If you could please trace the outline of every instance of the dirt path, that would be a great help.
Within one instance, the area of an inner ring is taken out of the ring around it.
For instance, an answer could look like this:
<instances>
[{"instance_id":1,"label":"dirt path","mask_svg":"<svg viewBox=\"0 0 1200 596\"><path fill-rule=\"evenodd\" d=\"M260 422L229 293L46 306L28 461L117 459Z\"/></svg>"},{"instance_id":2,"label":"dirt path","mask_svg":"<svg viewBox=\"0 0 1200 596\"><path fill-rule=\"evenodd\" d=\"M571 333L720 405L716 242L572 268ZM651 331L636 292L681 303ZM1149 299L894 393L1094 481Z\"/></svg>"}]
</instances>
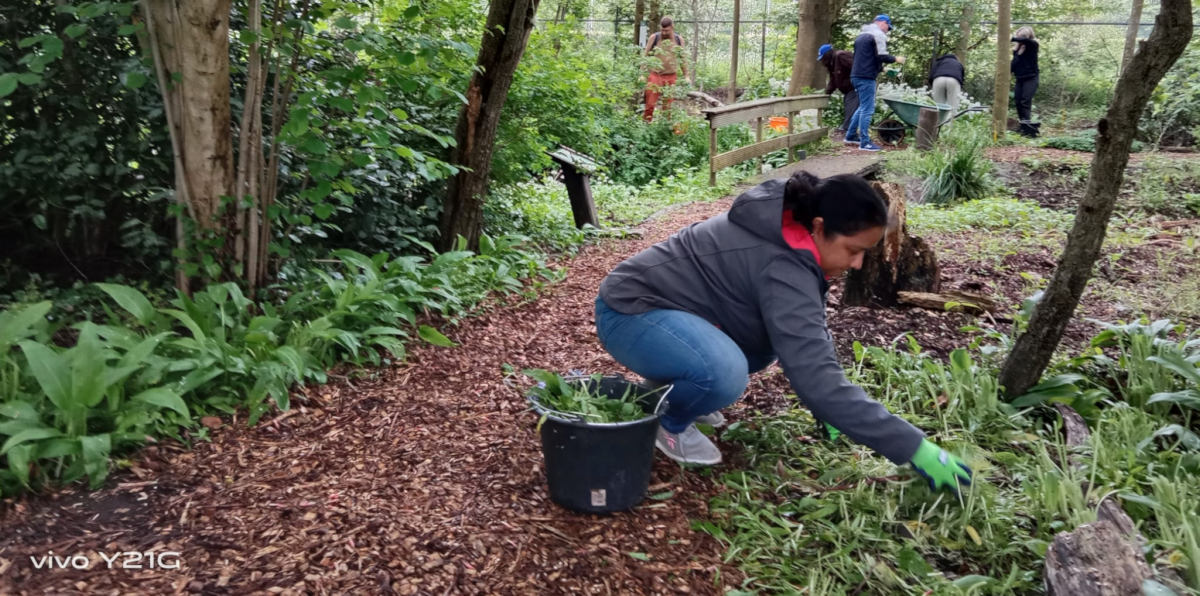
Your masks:
<instances>
[{"instance_id":1,"label":"dirt path","mask_svg":"<svg viewBox=\"0 0 1200 596\"><path fill-rule=\"evenodd\" d=\"M87 495L77 490L8 504L0 522L0 593L273 593L540 594L574 591L595 594L718 592L740 580L737 570L721 563L722 548L711 537L691 531L689 518L706 516L706 503L717 488L711 478L685 473L661 458L656 464L653 493L674 492L672 499L647 502L631 513L603 517L571 514L548 501L535 422L518 393L504 384L502 366L617 371L594 337L592 302L601 277L621 260L687 224L727 209L726 201L680 207L644 225L645 236L587 247L568 264L569 277L539 300L474 318L449 332L459 348L416 348L405 365L307 390L294 410L249 430L239 422L220 429L189 452L170 444L146 449L103 490ZM121 568L131 557L117 558L111 570L103 557L123 552L179 552L161 562L180 569L146 569L151 561L143 554L141 570ZM83 556L72 569L37 569L30 558L51 554L61 557ZM628 553L645 553L645 562Z\"/></svg>"}]
</instances>

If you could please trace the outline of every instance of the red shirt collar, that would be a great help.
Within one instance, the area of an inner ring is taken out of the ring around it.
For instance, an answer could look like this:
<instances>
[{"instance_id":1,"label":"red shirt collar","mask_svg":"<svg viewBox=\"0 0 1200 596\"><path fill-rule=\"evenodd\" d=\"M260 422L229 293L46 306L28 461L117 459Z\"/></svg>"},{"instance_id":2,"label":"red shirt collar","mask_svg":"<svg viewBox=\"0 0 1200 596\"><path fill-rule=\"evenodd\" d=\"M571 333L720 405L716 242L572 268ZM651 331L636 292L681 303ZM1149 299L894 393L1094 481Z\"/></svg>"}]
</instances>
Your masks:
<instances>
[{"instance_id":1,"label":"red shirt collar","mask_svg":"<svg viewBox=\"0 0 1200 596\"><path fill-rule=\"evenodd\" d=\"M805 250L811 253L820 267L821 263L821 255L809 231L800 223L795 220L790 210L784 210L783 212L781 229L783 238L786 244L791 248L797 250Z\"/></svg>"}]
</instances>

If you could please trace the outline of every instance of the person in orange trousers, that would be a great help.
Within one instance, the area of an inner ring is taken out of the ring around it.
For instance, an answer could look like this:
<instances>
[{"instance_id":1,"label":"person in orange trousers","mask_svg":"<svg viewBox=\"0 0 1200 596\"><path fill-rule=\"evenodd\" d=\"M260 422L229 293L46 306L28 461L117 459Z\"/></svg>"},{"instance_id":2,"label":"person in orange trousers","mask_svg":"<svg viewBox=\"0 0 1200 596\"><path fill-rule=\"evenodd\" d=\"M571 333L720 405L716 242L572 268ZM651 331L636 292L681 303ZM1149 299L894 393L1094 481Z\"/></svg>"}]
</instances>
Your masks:
<instances>
[{"instance_id":1,"label":"person in orange trousers","mask_svg":"<svg viewBox=\"0 0 1200 596\"><path fill-rule=\"evenodd\" d=\"M659 60L660 66L650 68L645 95L645 111L643 117L646 122L652 121L655 108L667 87L674 85L677 79L677 72L686 76L686 67L683 60L684 43L681 37L674 32L673 21L670 17L663 17L660 22L660 31L652 35L647 41L644 53L647 57L653 56ZM668 92L663 106L669 109L672 99Z\"/></svg>"}]
</instances>

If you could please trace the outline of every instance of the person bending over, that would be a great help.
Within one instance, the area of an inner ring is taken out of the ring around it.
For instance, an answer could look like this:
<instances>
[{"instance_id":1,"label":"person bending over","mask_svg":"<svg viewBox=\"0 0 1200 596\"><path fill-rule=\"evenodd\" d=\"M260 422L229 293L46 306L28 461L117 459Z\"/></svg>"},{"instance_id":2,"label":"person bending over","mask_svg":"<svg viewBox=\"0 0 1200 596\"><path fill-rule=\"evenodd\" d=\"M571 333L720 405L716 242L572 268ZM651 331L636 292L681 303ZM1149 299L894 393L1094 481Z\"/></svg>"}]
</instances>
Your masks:
<instances>
[{"instance_id":1,"label":"person bending over","mask_svg":"<svg viewBox=\"0 0 1200 596\"><path fill-rule=\"evenodd\" d=\"M888 220L885 202L863 178L843 174L822 180L802 171L789 178L768 181L740 195L727 212L685 228L618 265L601 283L595 305L597 333L603 346L618 362L652 382L674 384L657 434L657 447L670 458L683 463L713 465L721 462L721 452L693 423L724 424L720 410L738 400L748 384L748 374L765 368L778 358L795 393L816 418L896 463L911 463L936 488L957 491L959 484L970 484L971 470L957 458L930 442L921 431L867 396L864 390L848 381L838 361L825 316L828 280L862 264L865 252L881 240Z\"/></svg>"}]
</instances>

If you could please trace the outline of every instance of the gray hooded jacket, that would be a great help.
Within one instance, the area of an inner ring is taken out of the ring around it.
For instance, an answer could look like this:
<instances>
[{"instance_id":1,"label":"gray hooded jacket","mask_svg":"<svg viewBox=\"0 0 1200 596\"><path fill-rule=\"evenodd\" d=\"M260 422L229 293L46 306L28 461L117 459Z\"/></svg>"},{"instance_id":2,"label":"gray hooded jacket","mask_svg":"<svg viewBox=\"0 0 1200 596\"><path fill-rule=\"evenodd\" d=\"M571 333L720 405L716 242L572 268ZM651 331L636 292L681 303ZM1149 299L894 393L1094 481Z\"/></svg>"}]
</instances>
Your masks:
<instances>
[{"instance_id":1,"label":"gray hooded jacket","mask_svg":"<svg viewBox=\"0 0 1200 596\"><path fill-rule=\"evenodd\" d=\"M601 283L599 295L609 307L621 313L635 314L657 309L675 309L698 315L721 329L747 353L775 353L793 389L815 417L826 422L894 462L908 463L924 437L921 431L890 412L845 378L826 325L825 298L829 286L818 263L817 250L806 230L794 223L784 230L783 192L786 179L775 179L754 187L737 198L728 212L690 226L618 265Z\"/></svg>"}]
</instances>

